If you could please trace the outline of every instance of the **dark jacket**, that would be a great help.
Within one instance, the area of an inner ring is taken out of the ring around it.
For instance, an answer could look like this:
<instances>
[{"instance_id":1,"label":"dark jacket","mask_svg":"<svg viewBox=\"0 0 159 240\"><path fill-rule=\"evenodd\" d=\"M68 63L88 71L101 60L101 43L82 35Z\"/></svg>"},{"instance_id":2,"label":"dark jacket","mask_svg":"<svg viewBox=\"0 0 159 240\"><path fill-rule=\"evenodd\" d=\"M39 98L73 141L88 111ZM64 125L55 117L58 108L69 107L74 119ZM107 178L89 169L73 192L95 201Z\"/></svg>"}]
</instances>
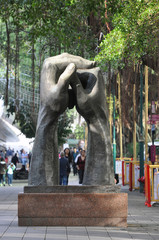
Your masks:
<instances>
[{"instance_id":1,"label":"dark jacket","mask_svg":"<svg viewBox=\"0 0 159 240\"><path fill-rule=\"evenodd\" d=\"M60 176L67 176L70 171L70 166L67 159L64 157L62 158L60 158Z\"/></svg>"},{"instance_id":2,"label":"dark jacket","mask_svg":"<svg viewBox=\"0 0 159 240\"><path fill-rule=\"evenodd\" d=\"M16 163L20 162L19 161L18 156L17 158L17 154L15 154L12 158L11 162L16 166Z\"/></svg>"},{"instance_id":3,"label":"dark jacket","mask_svg":"<svg viewBox=\"0 0 159 240\"><path fill-rule=\"evenodd\" d=\"M0 164L0 174L5 174L7 169L7 163L6 165L5 161L1 161Z\"/></svg>"}]
</instances>

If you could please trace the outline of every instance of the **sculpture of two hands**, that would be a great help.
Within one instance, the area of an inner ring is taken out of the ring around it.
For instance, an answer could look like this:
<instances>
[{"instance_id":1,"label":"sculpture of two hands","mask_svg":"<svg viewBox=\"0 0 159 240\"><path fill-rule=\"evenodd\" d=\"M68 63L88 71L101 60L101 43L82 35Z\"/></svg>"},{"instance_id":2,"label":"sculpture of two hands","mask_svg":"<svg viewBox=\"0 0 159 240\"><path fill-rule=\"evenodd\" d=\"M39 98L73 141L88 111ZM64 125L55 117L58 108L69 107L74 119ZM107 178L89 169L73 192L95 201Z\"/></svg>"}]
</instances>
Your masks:
<instances>
[{"instance_id":1,"label":"sculpture of two hands","mask_svg":"<svg viewBox=\"0 0 159 240\"><path fill-rule=\"evenodd\" d=\"M44 62L41 75L40 98L40 106L35 139L32 156L31 166L29 176L29 185L58 185L59 176L58 171L58 153L57 130L57 121L59 116L65 111L67 107L71 108L75 105L77 110L85 119L88 125L88 142L87 155L83 185L99 185L114 184L114 175L111 146L109 134L108 116L107 112L104 81L100 69L95 66L95 62L87 60L83 58L65 53L54 57L47 58Z\"/></svg>"}]
</instances>

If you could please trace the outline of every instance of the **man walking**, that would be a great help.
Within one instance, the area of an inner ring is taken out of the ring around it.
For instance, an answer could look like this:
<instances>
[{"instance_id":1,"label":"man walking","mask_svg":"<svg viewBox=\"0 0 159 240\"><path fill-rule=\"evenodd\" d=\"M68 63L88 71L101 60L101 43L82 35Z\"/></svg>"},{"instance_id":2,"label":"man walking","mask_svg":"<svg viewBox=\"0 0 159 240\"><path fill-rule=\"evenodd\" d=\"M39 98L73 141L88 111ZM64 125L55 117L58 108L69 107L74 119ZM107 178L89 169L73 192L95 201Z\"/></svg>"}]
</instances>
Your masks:
<instances>
[{"instance_id":1,"label":"man walking","mask_svg":"<svg viewBox=\"0 0 159 240\"><path fill-rule=\"evenodd\" d=\"M69 171L70 173L70 166L68 161L64 156L64 152L61 152L61 158L59 159L60 161L60 185L67 185L67 177Z\"/></svg>"}]
</instances>

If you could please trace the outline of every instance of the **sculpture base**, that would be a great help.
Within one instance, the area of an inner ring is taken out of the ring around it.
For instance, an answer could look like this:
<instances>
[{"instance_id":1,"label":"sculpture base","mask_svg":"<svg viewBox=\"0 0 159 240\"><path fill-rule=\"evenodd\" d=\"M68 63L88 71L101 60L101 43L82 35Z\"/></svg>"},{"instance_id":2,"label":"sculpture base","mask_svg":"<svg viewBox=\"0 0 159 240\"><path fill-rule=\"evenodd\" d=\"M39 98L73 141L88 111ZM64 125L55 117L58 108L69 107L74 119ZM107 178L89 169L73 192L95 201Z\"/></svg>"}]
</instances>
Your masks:
<instances>
[{"instance_id":1,"label":"sculpture base","mask_svg":"<svg viewBox=\"0 0 159 240\"><path fill-rule=\"evenodd\" d=\"M51 187L25 187L24 192L18 195L18 218L19 226L106 226L127 227L127 220L128 202L126 193L112 192L106 192L100 193L97 191L107 187L103 186L66 186L68 187L60 186L55 186ZM58 189L58 192L53 192L53 189ZM110 190L110 186L106 189ZM74 194L71 190L75 190Z\"/></svg>"}]
</instances>

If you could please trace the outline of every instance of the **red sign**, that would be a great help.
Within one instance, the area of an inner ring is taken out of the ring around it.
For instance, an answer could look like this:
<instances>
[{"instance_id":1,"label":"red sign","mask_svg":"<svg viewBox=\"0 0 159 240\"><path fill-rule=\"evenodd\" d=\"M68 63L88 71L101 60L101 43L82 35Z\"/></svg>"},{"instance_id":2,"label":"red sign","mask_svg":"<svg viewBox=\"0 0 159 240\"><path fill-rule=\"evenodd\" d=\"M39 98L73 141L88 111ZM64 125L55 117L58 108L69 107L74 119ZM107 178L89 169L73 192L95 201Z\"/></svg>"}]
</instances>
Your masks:
<instances>
[{"instance_id":1,"label":"red sign","mask_svg":"<svg viewBox=\"0 0 159 240\"><path fill-rule=\"evenodd\" d=\"M152 121L150 120L146 122L148 123L146 124L152 124L150 125L155 124L156 124L156 121Z\"/></svg>"},{"instance_id":2,"label":"red sign","mask_svg":"<svg viewBox=\"0 0 159 240\"><path fill-rule=\"evenodd\" d=\"M152 114L154 115L149 115L149 121L159 121L159 115L158 115Z\"/></svg>"}]
</instances>

